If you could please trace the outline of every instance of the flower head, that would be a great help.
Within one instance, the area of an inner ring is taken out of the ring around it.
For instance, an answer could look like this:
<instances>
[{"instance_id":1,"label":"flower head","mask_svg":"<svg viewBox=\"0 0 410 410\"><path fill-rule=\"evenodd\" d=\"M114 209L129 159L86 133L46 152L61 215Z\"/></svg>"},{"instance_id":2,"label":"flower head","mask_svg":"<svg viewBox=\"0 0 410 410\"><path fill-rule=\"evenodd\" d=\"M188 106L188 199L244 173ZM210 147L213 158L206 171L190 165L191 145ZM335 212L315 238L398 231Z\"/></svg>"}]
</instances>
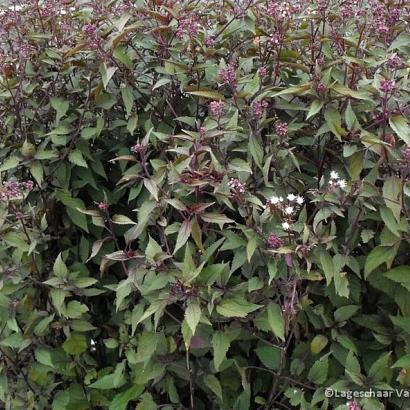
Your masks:
<instances>
[{"instance_id":1,"label":"flower head","mask_svg":"<svg viewBox=\"0 0 410 410\"><path fill-rule=\"evenodd\" d=\"M290 230L291 226L288 222L283 222L282 225L283 230L287 231Z\"/></svg>"},{"instance_id":2,"label":"flower head","mask_svg":"<svg viewBox=\"0 0 410 410\"><path fill-rule=\"evenodd\" d=\"M210 112L213 117L217 119L218 119L223 115L225 108L225 103L220 101L212 101L209 105Z\"/></svg>"},{"instance_id":3,"label":"flower head","mask_svg":"<svg viewBox=\"0 0 410 410\"><path fill-rule=\"evenodd\" d=\"M347 406L348 410L361 410L361 407L358 402L354 400L355 401L351 401L347 402Z\"/></svg>"},{"instance_id":4,"label":"flower head","mask_svg":"<svg viewBox=\"0 0 410 410\"><path fill-rule=\"evenodd\" d=\"M245 193L246 190L244 185L237 179L231 178L228 184L230 188L233 192L237 194L241 194Z\"/></svg>"},{"instance_id":5,"label":"flower head","mask_svg":"<svg viewBox=\"0 0 410 410\"><path fill-rule=\"evenodd\" d=\"M262 100L260 101L255 101L252 105L254 115L258 118L262 117L265 111L268 106L268 104L266 101Z\"/></svg>"},{"instance_id":6,"label":"flower head","mask_svg":"<svg viewBox=\"0 0 410 410\"><path fill-rule=\"evenodd\" d=\"M109 208L109 204L107 202L103 201L98 203L98 208L103 211L105 211Z\"/></svg>"},{"instance_id":7,"label":"flower head","mask_svg":"<svg viewBox=\"0 0 410 410\"><path fill-rule=\"evenodd\" d=\"M298 205L302 205L304 202L304 198L300 196L297 196L296 199L296 201Z\"/></svg>"},{"instance_id":8,"label":"flower head","mask_svg":"<svg viewBox=\"0 0 410 410\"><path fill-rule=\"evenodd\" d=\"M291 206L289 206L285 208L285 214L290 215L292 215L294 211L294 208Z\"/></svg>"},{"instance_id":9,"label":"flower head","mask_svg":"<svg viewBox=\"0 0 410 410\"><path fill-rule=\"evenodd\" d=\"M330 176L331 179L337 179L339 178L339 174L335 171L331 171Z\"/></svg>"},{"instance_id":10,"label":"flower head","mask_svg":"<svg viewBox=\"0 0 410 410\"><path fill-rule=\"evenodd\" d=\"M343 179L339 179L341 180L338 180L336 184L341 188L345 188L346 186L347 185L345 180Z\"/></svg>"},{"instance_id":11,"label":"flower head","mask_svg":"<svg viewBox=\"0 0 410 410\"><path fill-rule=\"evenodd\" d=\"M274 234L270 234L268 237L267 242L268 247L272 249L277 249L283 246L284 242L281 238Z\"/></svg>"},{"instance_id":12,"label":"flower head","mask_svg":"<svg viewBox=\"0 0 410 410\"><path fill-rule=\"evenodd\" d=\"M288 133L288 127L287 123L279 121L278 120L275 124L275 131L277 135L281 137L285 137Z\"/></svg>"},{"instance_id":13,"label":"flower head","mask_svg":"<svg viewBox=\"0 0 410 410\"><path fill-rule=\"evenodd\" d=\"M269 198L269 202L274 205L277 205L280 201L279 197L273 196Z\"/></svg>"},{"instance_id":14,"label":"flower head","mask_svg":"<svg viewBox=\"0 0 410 410\"><path fill-rule=\"evenodd\" d=\"M408 146L406 147L402 150L401 156L402 155L403 160L410 164L410 146Z\"/></svg>"},{"instance_id":15,"label":"flower head","mask_svg":"<svg viewBox=\"0 0 410 410\"><path fill-rule=\"evenodd\" d=\"M296 195L292 193L290 194L288 194L287 199L292 202L296 199Z\"/></svg>"},{"instance_id":16,"label":"flower head","mask_svg":"<svg viewBox=\"0 0 410 410\"><path fill-rule=\"evenodd\" d=\"M223 68L219 71L219 75L222 80L224 83L232 88L236 88L237 83L236 76L235 67L231 64L226 67L228 68Z\"/></svg>"},{"instance_id":17,"label":"flower head","mask_svg":"<svg viewBox=\"0 0 410 410\"><path fill-rule=\"evenodd\" d=\"M179 25L176 31L176 36L180 39L182 39L186 34L190 37L197 35L199 27L198 18L195 14L190 14L192 15L187 16L179 20Z\"/></svg>"},{"instance_id":18,"label":"flower head","mask_svg":"<svg viewBox=\"0 0 410 410\"><path fill-rule=\"evenodd\" d=\"M395 86L395 81L393 80L382 79L380 82L380 91L386 94L390 93L394 90Z\"/></svg>"},{"instance_id":19,"label":"flower head","mask_svg":"<svg viewBox=\"0 0 410 410\"><path fill-rule=\"evenodd\" d=\"M143 146L140 144L138 143L134 145L130 148L131 152L138 153L142 152L143 150Z\"/></svg>"}]
</instances>

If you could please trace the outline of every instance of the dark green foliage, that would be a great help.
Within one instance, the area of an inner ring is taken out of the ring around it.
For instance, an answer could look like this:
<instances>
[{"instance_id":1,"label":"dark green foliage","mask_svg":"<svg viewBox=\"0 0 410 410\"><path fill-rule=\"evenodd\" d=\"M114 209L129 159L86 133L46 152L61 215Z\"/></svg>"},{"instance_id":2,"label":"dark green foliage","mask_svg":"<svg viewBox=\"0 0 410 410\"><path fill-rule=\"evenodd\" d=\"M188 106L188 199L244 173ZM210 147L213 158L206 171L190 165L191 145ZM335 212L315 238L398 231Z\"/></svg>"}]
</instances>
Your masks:
<instances>
[{"instance_id":1,"label":"dark green foliage","mask_svg":"<svg viewBox=\"0 0 410 410\"><path fill-rule=\"evenodd\" d=\"M0 176L0 408L52 410L251 409L406 409L410 404L395 394L388 398L361 398L347 405L348 397L325 397L325 390L405 389L410 383L410 261L409 257L410 153L408 59L410 54L409 11L406 1L319 1L312 4L289 1L186 1L154 0L73 2L33 1L6 10L0 16Z\"/></svg>"}]
</instances>

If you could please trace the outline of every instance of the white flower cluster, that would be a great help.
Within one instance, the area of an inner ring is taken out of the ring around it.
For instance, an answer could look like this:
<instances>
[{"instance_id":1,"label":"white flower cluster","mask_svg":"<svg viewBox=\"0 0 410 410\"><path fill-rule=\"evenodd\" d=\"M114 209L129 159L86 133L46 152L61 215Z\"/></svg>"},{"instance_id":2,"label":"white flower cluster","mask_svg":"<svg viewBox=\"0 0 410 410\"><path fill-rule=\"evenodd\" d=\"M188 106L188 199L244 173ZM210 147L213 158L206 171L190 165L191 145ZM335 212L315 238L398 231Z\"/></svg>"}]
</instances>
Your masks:
<instances>
[{"instance_id":1,"label":"white flower cluster","mask_svg":"<svg viewBox=\"0 0 410 410\"><path fill-rule=\"evenodd\" d=\"M292 219L295 214L298 210L298 207L302 206L304 202L304 198L298 195L291 193L286 196L287 204L282 196L273 196L268 199L266 204L263 208L270 208L279 209L284 217L284 221L282 223L282 228L286 231L290 230L292 225Z\"/></svg>"},{"instance_id":2,"label":"white flower cluster","mask_svg":"<svg viewBox=\"0 0 410 410\"><path fill-rule=\"evenodd\" d=\"M328 185L332 187L335 186L341 188L345 188L347 185L346 180L340 178L338 173L335 171L331 171L330 175L330 179L328 183Z\"/></svg>"}]
</instances>

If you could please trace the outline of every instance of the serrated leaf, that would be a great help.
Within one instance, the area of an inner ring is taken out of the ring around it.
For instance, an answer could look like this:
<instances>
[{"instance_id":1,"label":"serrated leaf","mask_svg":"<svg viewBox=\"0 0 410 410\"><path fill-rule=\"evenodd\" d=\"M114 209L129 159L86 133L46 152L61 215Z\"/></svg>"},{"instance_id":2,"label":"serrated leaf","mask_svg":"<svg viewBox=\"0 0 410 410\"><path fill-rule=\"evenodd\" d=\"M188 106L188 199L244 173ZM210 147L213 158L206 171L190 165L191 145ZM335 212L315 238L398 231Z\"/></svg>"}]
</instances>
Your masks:
<instances>
[{"instance_id":1,"label":"serrated leaf","mask_svg":"<svg viewBox=\"0 0 410 410\"><path fill-rule=\"evenodd\" d=\"M88 168L87 162L85 160L80 150L76 149L76 150L70 152L68 158L70 162L78 166Z\"/></svg>"},{"instance_id":2,"label":"serrated leaf","mask_svg":"<svg viewBox=\"0 0 410 410\"><path fill-rule=\"evenodd\" d=\"M226 333L220 331L216 331L213 335L212 339L212 343L214 358L214 365L216 370L219 371L219 367L226 358L226 354L228 351L231 343L230 339Z\"/></svg>"},{"instance_id":3,"label":"serrated leaf","mask_svg":"<svg viewBox=\"0 0 410 410\"><path fill-rule=\"evenodd\" d=\"M198 303L194 301L193 301L188 304L188 305L185 311L185 319L192 332L192 335L195 335L195 331L201 317L201 309Z\"/></svg>"},{"instance_id":4,"label":"serrated leaf","mask_svg":"<svg viewBox=\"0 0 410 410\"><path fill-rule=\"evenodd\" d=\"M400 115L395 115L397 116L394 116L389 119L389 123L391 127L398 136L408 145L410 145L410 129L409 125L407 121L404 117Z\"/></svg>"},{"instance_id":5,"label":"serrated leaf","mask_svg":"<svg viewBox=\"0 0 410 410\"><path fill-rule=\"evenodd\" d=\"M275 336L282 340L285 340L285 325L280 306L275 303L270 303L267 308L268 321L270 328Z\"/></svg>"},{"instance_id":6,"label":"serrated leaf","mask_svg":"<svg viewBox=\"0 0 410 410\"><path fill-rule=\"evenodd\" d=\"M240 317L244 318L250 313L262 307L262 305L257 305L249 302L241 296L234 296L234 297L223 299L221 303L217 305L216 309L219 314L226 317Z\"/></svg>"},{"instance_id":7,"label":"serrated leaf","mask_svg":"<svg viewBox=\"0 0 410 410\"><path fill-rule=\"evenodd\" d=\"M128 85L122 88L121 89L121 94L124 105L128 116L131 114L134 102L133 89Z\"/></svg>"},{"instance_id":8,"label":"serrated leaf","mask_svg":"<svg viewBox=\"0 0 410 410\"><path fill-rule=\"evenodd\" d=\"M155 199L157 202L158 200L158 188L156 182L151 178L144 178L144 182L143 180L144 185L151 194Z\"/></svg>"},{"instance_id":9,"label":"serrated leaf","mask_svg":"<svg viewBox=\"0 0 410 410\"><path fill-rule=\"evenodd\" d=\"M188 239L191 234L192 227L192 223L191 220L185 219L187 220L184 220L178 233L176 244L173 253L175 254L176 251L184 246Z\"/></svg>"},{"instance_id":10,"label":"serrated leaf","mask_svg":"<svg viewBox=\"0 0 410 410\"><path fill-rule=\"evenodd\" d=\"M378 246L373 249L368 255L365 262L364 273L364 277L366 278L377 268L388 260L391 256L395 254L396 251L394 247L386 246Z\"/></svg>"},{"instance_id":11,"label":"serrated leaf","mask_svg":"<svg viewBox=\"0 0 410 410\"><path fill-rule=\"evenodd\" d=\"M222 400L222 388L220 383L218 379L214 376L215 375L209 374L205 377L204 381L207 387L221 400Z\"/></svg>"}]
</instances>

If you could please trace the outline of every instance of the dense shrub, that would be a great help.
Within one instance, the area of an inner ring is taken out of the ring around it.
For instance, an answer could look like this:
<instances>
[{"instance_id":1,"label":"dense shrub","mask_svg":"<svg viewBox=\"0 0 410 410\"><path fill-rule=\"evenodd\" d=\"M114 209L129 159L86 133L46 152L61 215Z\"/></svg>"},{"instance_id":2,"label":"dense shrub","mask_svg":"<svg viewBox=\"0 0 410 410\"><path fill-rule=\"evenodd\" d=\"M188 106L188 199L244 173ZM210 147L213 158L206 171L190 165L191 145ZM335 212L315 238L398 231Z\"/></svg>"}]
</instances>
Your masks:
<instances>
[{"instance_id":1,"label":"dense shrub","mask_svg":"<svg viewBox=\"0 0 410 410\"><path fill-rule=\"evenodd\" d=\"M389 398L325 398L325 387L339 390L402 389L410 384L410 311L409 210L410 132L406 118L409 114L409 4L407 0L285 1L177 1L171 0L95 1L29 0L4 9L0 16L1 59L0 104L0 235L0 401L4 409L241 409L405 409L410 405L396 394Z\"/></svg>"}]
</instances>

